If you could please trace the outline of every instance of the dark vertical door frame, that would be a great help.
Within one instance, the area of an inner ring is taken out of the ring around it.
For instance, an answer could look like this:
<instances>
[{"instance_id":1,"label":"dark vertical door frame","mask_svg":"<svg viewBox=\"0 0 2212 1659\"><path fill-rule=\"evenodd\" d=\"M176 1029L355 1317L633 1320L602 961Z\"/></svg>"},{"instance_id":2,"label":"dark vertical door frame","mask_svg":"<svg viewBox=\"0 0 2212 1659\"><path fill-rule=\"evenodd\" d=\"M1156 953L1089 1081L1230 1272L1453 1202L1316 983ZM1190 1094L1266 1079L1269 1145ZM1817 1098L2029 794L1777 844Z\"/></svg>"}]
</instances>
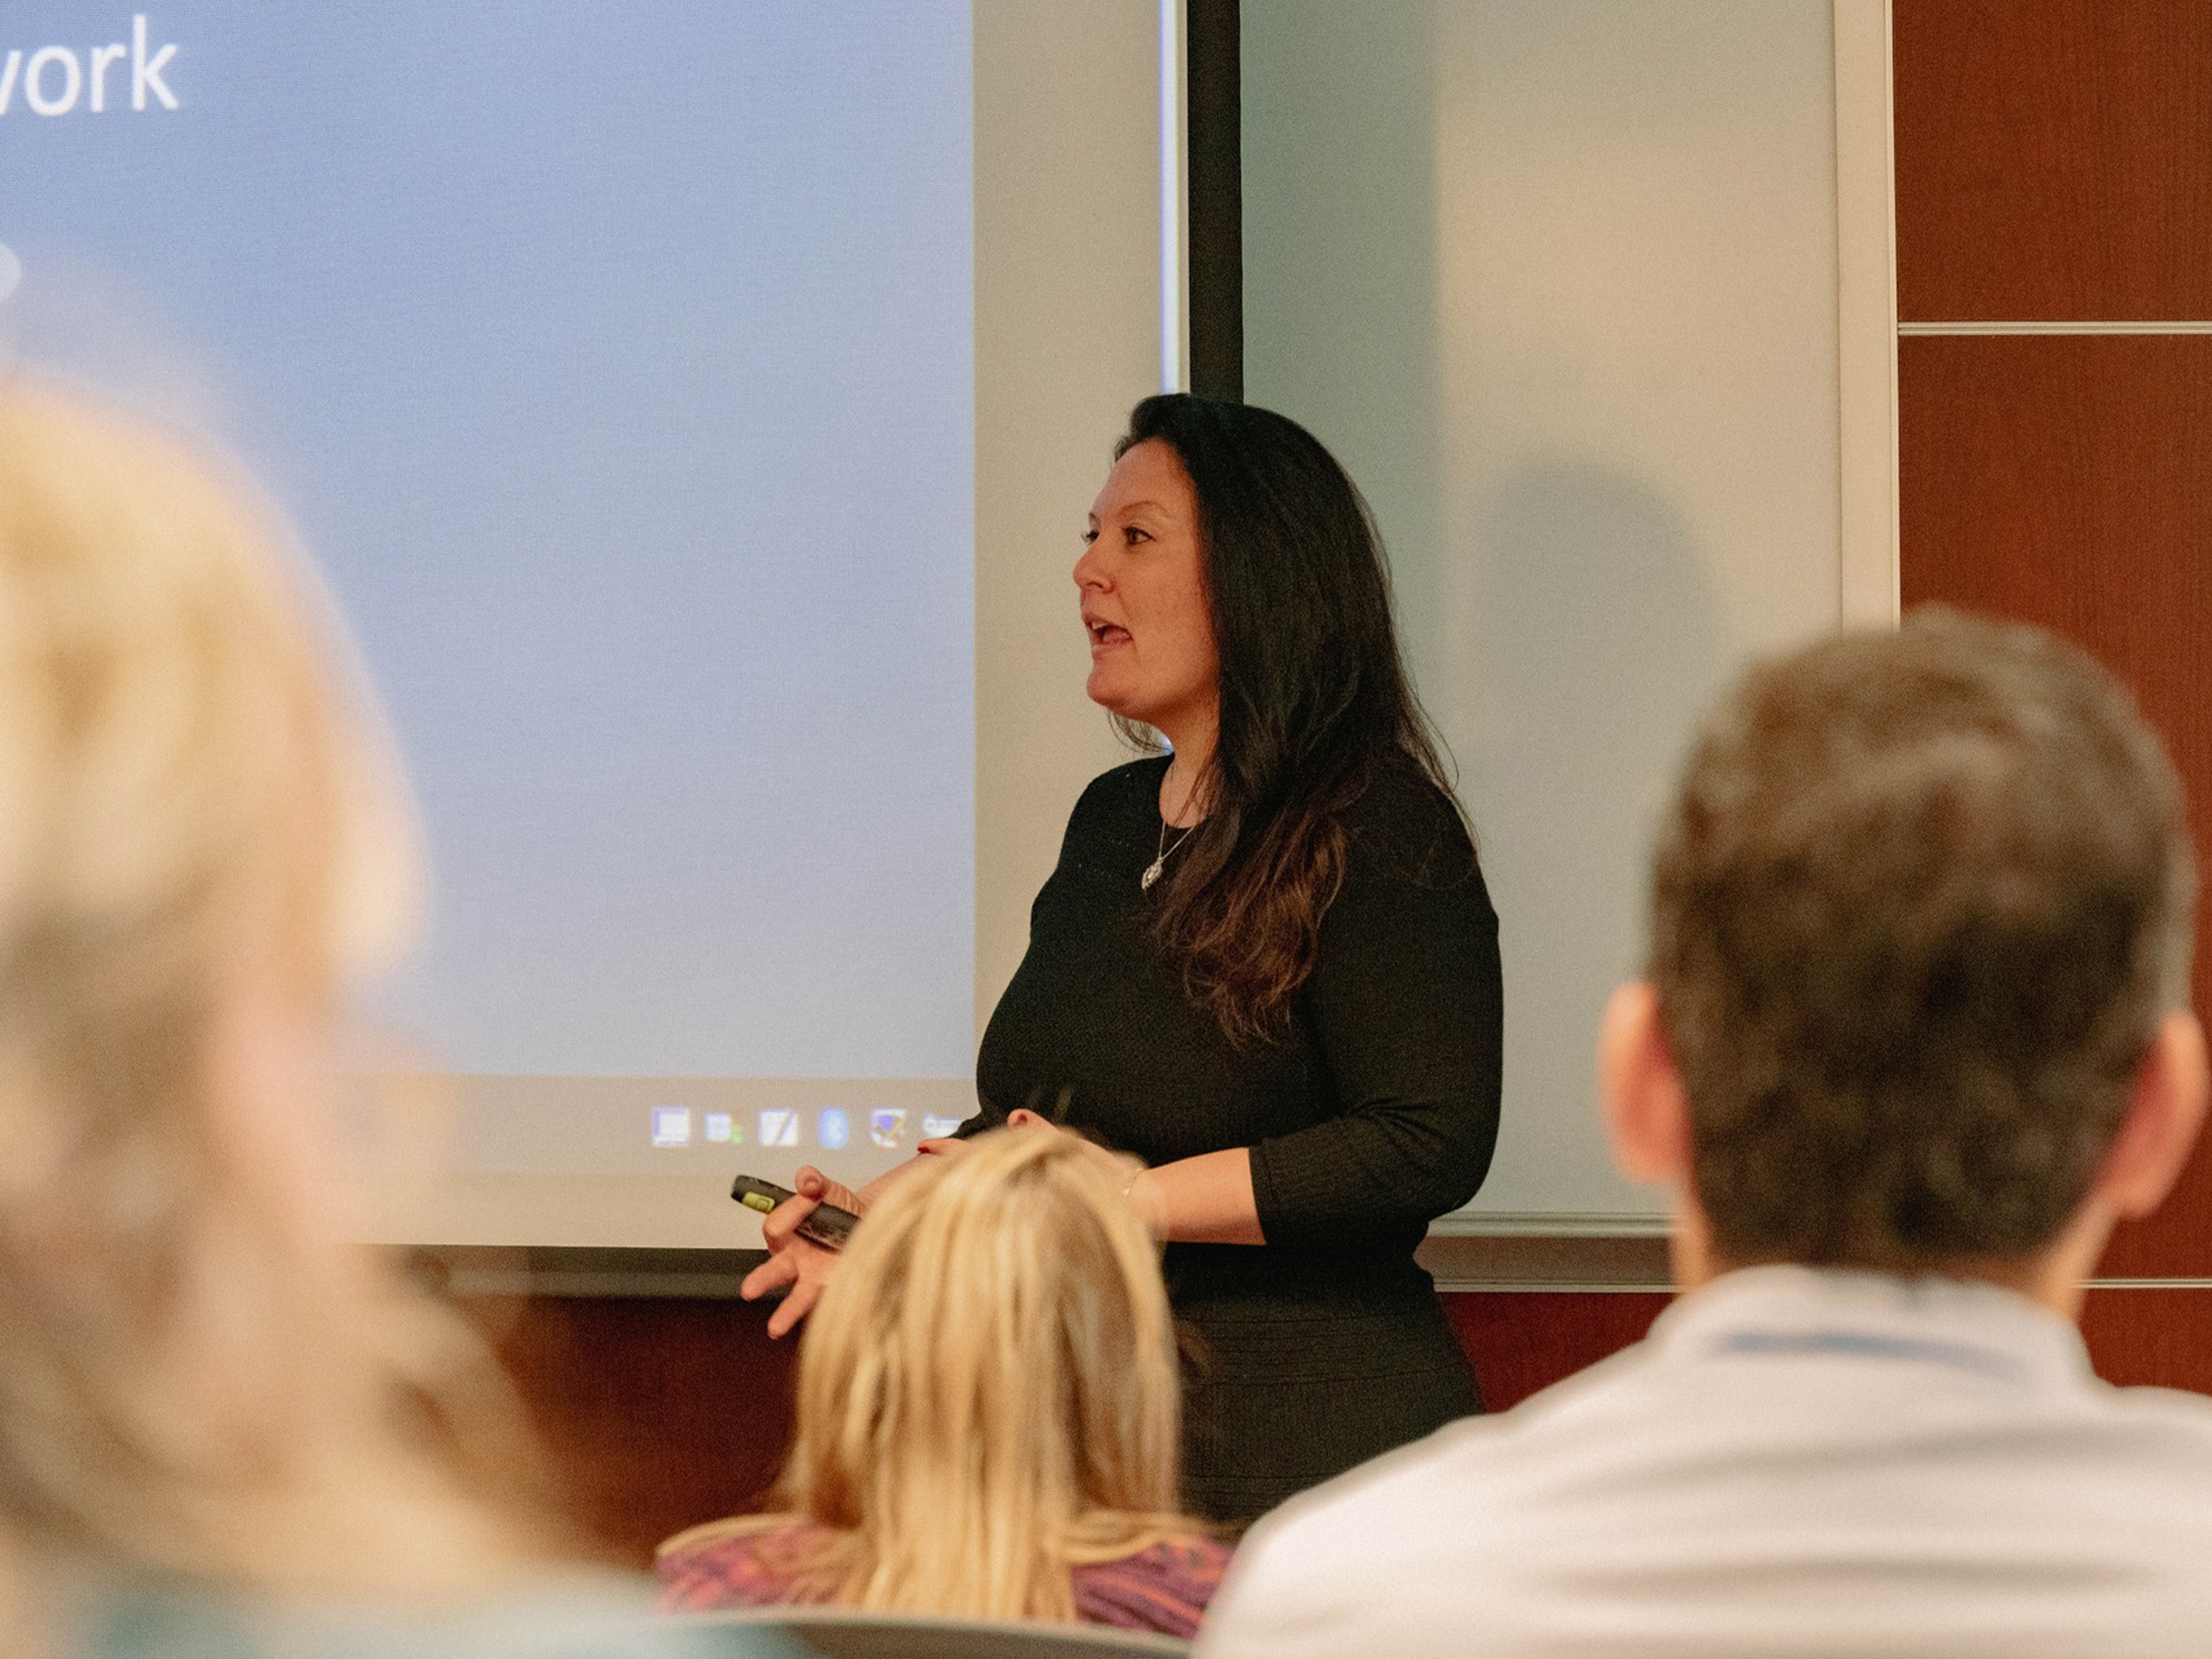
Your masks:
<instances>
[{"instance_id":1,"label":"dark vertical door frame","mask_svg":"<svg viewBox=\"0 0 2212 1659\"><path fill-rule=\"evenodd\" d=\"M1241 402L1243 396L1243 351L1241 138L1240 0L1186 0L1185 22L1188 311L1189 389L1200 396Z\"/></svg>"}]
</instances>

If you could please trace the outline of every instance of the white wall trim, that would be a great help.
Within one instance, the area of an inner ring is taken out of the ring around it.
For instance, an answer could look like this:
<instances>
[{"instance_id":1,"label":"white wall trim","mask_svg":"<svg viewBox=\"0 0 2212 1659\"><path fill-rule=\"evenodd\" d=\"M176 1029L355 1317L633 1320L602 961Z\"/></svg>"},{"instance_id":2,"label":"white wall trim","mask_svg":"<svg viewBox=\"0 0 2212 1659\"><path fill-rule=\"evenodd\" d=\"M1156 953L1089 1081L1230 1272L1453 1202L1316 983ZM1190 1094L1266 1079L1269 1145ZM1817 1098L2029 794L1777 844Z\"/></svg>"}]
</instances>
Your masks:
<instances>
[{"instance_id":1,"label":"white wall trim","mask_svg":"<svg viewBox=\"0 0 2212 1659\"><path fill-rule=\"evenodd\" d=\"M1083 688L1086 662L1071 575L1085 509L1101 483L1133 403L1159 389L1161 371L1161 162L1156 145L1168 122L1099 119L1099 111L1141 111L1160 93L1160 0L1088 0L1081 6L1038 5L1036 0L977 0L973 7L975 81L975 1007L977 1038L1027 947L1030 905L1053 869L1070 807L1093 776L1128 757Z\"/></svg>"},{"instance_id":2,"label":"white wall trim","mask_svg":"<svg viewBox=\"0 0 2212 1659\"><path fill-rule=\"evenodd\" d=\"M1900 617L1894 173L1889 0L1834 0L1840 501L1839 619L1846 625L1894 625Z\"/></svg>"},{"instance_id":3,"label":"white wall trim","mask_svg":"<svg viewBox=\"0 0 2212 1659\"><path fill-rule=\"evenodd\" d=\"M1160 261L1160 390L1171 394L1186 390L1189 383L1187 189L1187 0L1158 0L1159 63Z\"/></svg>"}]
</instances>

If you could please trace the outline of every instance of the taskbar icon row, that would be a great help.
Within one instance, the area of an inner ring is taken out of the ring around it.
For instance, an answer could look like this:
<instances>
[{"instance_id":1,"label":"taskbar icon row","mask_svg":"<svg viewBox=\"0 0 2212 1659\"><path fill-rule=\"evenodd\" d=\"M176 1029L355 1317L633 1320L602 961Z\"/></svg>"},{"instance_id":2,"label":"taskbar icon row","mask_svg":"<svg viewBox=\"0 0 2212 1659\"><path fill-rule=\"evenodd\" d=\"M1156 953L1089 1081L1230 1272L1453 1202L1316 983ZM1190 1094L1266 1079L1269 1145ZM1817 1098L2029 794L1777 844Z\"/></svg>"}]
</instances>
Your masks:
<instances>
[{"instance_id":1,"label":"taskbar icon row","mask_svg":"<svg viewBox=\"0 0 2212 1659\"><path fill-rule=\"evenodd\" d=\"M807 1112L795 1109L762 1109L752 1114L711 1110L698 1112L687 1105L657 1105L650 1109L650 1144L656 1148L678 1148L693 1146L695 1123L700 1143L792 1149L808 1146L827 1151L841 1150L853 1144L854 1119L865 1114L836 1106ZM910 1120L917 1121L920 1140L951 1135L962 1123L961 1117L930 1112L911 1113L907 1108L871 1108L865 1112L866 1142L881 1149L897 1149L906 1143Z\"/></svg>"}]
</instances>

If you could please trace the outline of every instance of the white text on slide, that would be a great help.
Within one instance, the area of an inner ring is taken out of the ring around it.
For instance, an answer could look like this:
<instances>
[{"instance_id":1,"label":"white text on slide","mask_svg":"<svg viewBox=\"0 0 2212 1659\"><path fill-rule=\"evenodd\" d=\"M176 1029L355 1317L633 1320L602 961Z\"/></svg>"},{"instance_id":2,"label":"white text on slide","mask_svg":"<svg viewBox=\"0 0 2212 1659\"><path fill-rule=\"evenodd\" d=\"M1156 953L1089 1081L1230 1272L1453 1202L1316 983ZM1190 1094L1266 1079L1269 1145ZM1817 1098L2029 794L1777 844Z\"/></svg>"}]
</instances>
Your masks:
<instances>
[{"instance_id":1,"label":"white text on slide","mask_svg":"<svg viewBox=\"0 0 2212 1659\"><path fill-rule=\"evenodd\" d=\"M180 48L172 41L150 49L147 15L135 14L130 41L90 45L80 52L66 45L52 44L35 49L10 48L0 62L0 119L8 115L19 102L34 115L52 118L81 112L97 114L110 112L127 77L129 107L133 112L176 111L181 105L165 76Z\"/></svg>"}]
</instances>

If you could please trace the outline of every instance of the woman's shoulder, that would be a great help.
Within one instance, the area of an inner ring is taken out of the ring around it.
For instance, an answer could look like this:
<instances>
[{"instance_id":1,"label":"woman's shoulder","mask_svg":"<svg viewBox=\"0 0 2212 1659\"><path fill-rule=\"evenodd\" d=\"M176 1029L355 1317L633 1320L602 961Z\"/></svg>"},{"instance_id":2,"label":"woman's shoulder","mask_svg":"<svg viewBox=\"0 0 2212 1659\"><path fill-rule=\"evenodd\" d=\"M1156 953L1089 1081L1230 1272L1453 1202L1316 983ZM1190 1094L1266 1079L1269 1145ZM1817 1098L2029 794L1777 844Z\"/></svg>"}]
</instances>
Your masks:
<instances>
[{"instance_id":1,"label":"woman's shoulder","mask_svg":"<svg viewBox=\"0 0 2212 1659\"><path fill-rule=\"evenodd\" d=\"M1480 877L1477 853L1457 800L1409 758L1394 758L1377 768L1365 789L1345 812L1343 821L1349 843L1350 875L1381 875L1430 887L1453 888Z\"/></svg>"},{"instance_id":2,"label":"woman's shoulder","mask_svg":"<svg viewBox=\"0 0 2212 1659\"><path fill-rule=\"evenodd\" d=\"M1097 853L1100 849L1134 841L1148 841L1155 830L1159 781L1169 762L1166 756L1147 756L1112 769L1095 777L1084 789L1071 814L1063 841L1063 856Z\"/></svg>"},{"instance_id":3,"label":"woman's shoulder","mask_svg":"<svg viewBox=\"0 0 2212 1659\"><path fill-rule=\"evenodd\" d=\"M664 1611L704 1611L723 1607L771 1606L820 1600L828 1594L821 1582L823 1557L838 1537L830 1529L808 1522L743 1518L697 1527L666 1540L655 1552L655 1572L661 1583L660 1606Z\"/></svg>"},{"instance_id":4,"label":"woman's shoulder","mask_svg":"<svg viewBox=\"0 0 2212 1659\"><path fill-rule=\"evenodd\" d=\"M1088 815L1123 814L1142 806L1156 811L1159 783L1171 758L1164 754L1143 756L1095 776L1078 797L1073 818L1079 821Z\"/></svg>"},{"instance_id":5,"label":"woman's shoulder","mask_svg":"<svg viewBox=\"0 0 2212 1659\"><path fill-rule=\"evenodd\" d=\"M1076 1566L1071 1573L1077 1613L1087 1622L1190 1638L1195 1634L1200 1619L1220 1583L1231 1555L1230 1547L1212 1537L1193 1534L1160 1539L1125 1556Z\"/></svg>"}]
</instances>

